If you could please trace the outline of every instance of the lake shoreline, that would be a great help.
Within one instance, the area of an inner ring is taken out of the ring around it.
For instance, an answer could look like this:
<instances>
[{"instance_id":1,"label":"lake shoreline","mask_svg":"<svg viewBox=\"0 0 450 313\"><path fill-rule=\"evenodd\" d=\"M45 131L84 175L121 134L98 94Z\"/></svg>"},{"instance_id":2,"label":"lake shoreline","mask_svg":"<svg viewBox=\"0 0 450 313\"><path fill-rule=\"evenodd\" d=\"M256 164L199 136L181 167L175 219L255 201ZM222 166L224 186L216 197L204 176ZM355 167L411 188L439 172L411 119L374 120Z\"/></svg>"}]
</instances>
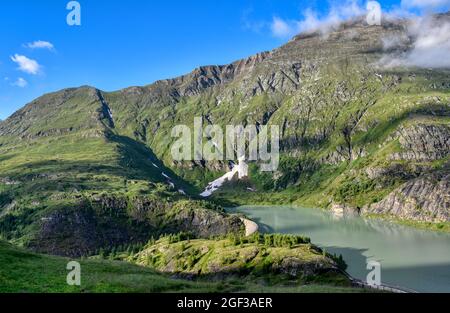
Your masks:
<instances>
[{"instance_id":1,"label":"lake shoreline","mask_svg":"<svg viewBox=\"0 0 450 313\"><path fill-rule=\"evenodd\" d=\"M403 219L392 215L374 214L367 215L366 213L362 215L358 215L362 218L371 219L377 219L382 220L387 222L391 222L399 225L408 226L417 229L450 234L450 222L443 222L439 223L425 222L407 219ZM232 200L233 206L227 205L227 203L222 203L229 200L221 199L216 203L225 207L259 206L278 206L289 207L306 208L311 207L321 211L328 212L332 212L331 208L329 208L319 205L315 205L310 203L292 202L291 203L282 201L276 203L269 201L253 201L256 199L251 199L251 201L240 201L236 203Z\"/></svg>"},{"instance_id":2,"label":"lake shoreline","mask_svg":"<svg viewBox=\"0 0 450 313\"><path fill-rule=\"evenodd\" d=\"M448 233L419 229L378 218L367 218L363 216L336 216L327 210L301 207L297 206L245 206L228 208L227 212L244 215L250 219L257 222L262 233L276 233L300 235L310 237L314 243L328 252L343 255L344 259L349 265L348 271L349 275L359 281L365 281L368 272L366 268L369 261L380 261L382 269L382 284L388 287L395 288L409 292L413 290L419 292L450 292L450 282L444 279L450 275L450 252L447 248L450 241L450 237Z\"/></svg>"}]
</instances>

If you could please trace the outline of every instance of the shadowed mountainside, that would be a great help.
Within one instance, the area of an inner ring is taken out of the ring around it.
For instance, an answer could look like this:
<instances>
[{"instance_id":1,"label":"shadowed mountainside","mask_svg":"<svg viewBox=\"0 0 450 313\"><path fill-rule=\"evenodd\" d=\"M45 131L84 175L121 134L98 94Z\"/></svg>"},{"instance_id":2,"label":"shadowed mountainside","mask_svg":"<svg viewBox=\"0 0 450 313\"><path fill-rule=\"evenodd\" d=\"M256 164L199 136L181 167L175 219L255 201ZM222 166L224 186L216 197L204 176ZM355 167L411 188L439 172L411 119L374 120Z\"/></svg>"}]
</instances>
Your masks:
<instances>
[{"instance_id":1,"label":"shadowed mountainside","mask_svg":"<svg viewBox=\"0 0 450 313\"><path fill-rule=\"evenodd\" d=\"M170 156L170 148L175 139L170 134L175 125L185 124L192 126L194 117L203 117L206 124L279 125L281 133L281 163L277 172L260 174L256 163L250 164L250 175L245 181L229 184L215 194L212 200L221 203L296 203L325 207L339 204L354 211L396 216L406 220L430 222L445 228L449 221L448 165L450 146L450 73L449 69L385 68L376 64L381 58L410 50L415 41L408 33L405 21L384 23L380 26L368 26L357 20L342 25L325 36L318 33L301 34L280 48L226 65L201 67L187 75L141 87L132 87L114 92L104 92L92 87L72 88L41 96L0 123L0 233L3 238L47 252L65 255L91 253L102 246L143 240L167 230L180 231L188 228L202 236L241 230L243 224L232 218L205 234L196 221L205 218L215 225L223 216L208 203L195 201L200 190L228 170L228 162L175 162ZM429 200L392 200L393 195L405 194L411 183ZM100 210L95 206L96 199L107 197L116 199ZM383 43L385 38L403 38L387 49ZM76 227L90 233L75 235L70 230ZM181 205L189 210L189 214L173 210ZM164 203L161 216L152 213L159 210L159 202ZM177 226L160 227L165 225L178 220ZM113 236L111 229L122 229ZM99 234L91 236L93 226ZM116 205L126 198L124 206ZM143 202L153 204L142 207Z\"/></svg>"}]
</instances>

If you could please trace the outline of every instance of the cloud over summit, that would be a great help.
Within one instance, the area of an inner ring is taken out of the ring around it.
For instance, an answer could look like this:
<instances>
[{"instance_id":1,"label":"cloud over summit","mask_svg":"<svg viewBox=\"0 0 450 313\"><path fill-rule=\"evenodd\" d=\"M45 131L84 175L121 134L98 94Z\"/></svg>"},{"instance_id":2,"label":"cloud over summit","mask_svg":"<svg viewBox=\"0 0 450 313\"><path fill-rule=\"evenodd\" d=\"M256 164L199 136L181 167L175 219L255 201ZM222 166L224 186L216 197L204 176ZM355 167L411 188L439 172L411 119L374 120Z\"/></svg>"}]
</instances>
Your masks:
<instances>
[{"instance_id":1,"label":"cloud over summit","mask_svg":"<svg viewBox=\"0 0 450 313\"><path fill-rule=\"evenodd\" d=\"M431 16L412 19L408 27L409 36L412 41L412 48L408 51L399 55L393 54L389 54L382 58L379 63L383 66L388 67L405 66L410 67L433 68L450 68L450 21L437 19ZM402 38L386 38L384 42L386 51L400 42L405 40Z\"/></svg>"},{"instance_id":2,"label":"cloud over summit","mask_svg":"<svg viewBox=\"0 0 450 313\"><path fill-rule=\"evenodd\" d=\"M362 16L366 14L366 10L361 1L355 0L347 0L340 4L331 4L327 14L321 14L310 8L305 9L302 13L302 18L298 20L284 20L281 18L277 17L273 19L271 27L272 33L275 37L283 38L290 37L302 32L311 32L318 31L325 34L331 31L345 21L352 18Z\"/></svg>"}]
</instances>

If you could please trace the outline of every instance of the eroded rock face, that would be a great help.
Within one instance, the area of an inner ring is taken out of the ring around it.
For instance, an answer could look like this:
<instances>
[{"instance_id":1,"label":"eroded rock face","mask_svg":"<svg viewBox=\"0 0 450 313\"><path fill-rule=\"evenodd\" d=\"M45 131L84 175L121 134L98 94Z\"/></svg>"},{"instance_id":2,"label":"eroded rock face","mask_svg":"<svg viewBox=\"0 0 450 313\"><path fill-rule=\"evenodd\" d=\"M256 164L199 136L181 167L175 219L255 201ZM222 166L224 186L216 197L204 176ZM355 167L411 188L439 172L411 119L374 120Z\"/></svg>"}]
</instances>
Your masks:
<instances>
[{"instance_id":1,"label":"eroded rock face","mask_svg":"<svg viewBox=\"0 0 450 313\"><path fill-rule=\"evenodd\" d=\"M369 167L364 170L368 178L372 180L382 181L388 178L398 177L406 180L418 177L422 174L429 172L432 172L430 168L426 166L411 165L397 164L393 164L387 167Z\"/></svg>"},{"instance_id":2,"label":"eroded rock face","mask_svg":"<svg viewBox=\"0 0 450 313\"><path fill-rule=\"evenodd\" d=\"M403 160L424 161L428 162L438 160L447 157L450 153L450 127L447 125L429 125L419 124L411 127L401 128L396 135L404 151L391 156L391 159L396 160Z\"/></svg>"},{"instance_id":3,"label":"eroded rock face","mask_svg":"<svg viewBox=\"0 0 450 313\"><path fill-rule=\"evenodd\" d=\"M336 151L330 154L325 157L320 159L320 163L326 164L337 165L343 162L348 161L355 160L359 158L366 156L366 152L361 148L352 149L350 153L345 147L341 146L338 146L340 147L337 147Z\"/></svg>"},{"instance_id":4,"label":"eroded rock face","mask_svg":"<svg viewBox=\"0 0 450 313\"><path fill-rule=\"evenodd\" d=\"M290 257L283 259L280 263L273 266L273 270L280 273L289 275L291 277L312 276L317 274L328 269L327 265L321 262L306 262L298 257Z\"/></svg>"},{"instance_id":5,"label":"eroded rock face","mask_svg":"<svg viewBox=\"0 0 450 313\"><path fill-rule=\"evenodd\" d=\"M230 216L221 212L202 207L202 203L193 201L184 201L173 203L144 198L127 199L126 197L103 195L93 197L88 201L83 201L72 207L65 207L43 216L36 225L40 229L35 237L29 242L28 247L36 251L48 254L75 257L91 255L101 248L110 247L133 243L146 243L152 236L157 238L160 234L187 232L198 238L206 238L234 233L243 233L244 226L241 220L236 216Z\"/></svg>"},{"instance_id":6,"label":"eroded rock face","mask_svg":"<svg viewBox=\"0 0 450 313\"><path fill-rule=\"evenodd\" d=\"M170 223L171 227L175 227L180 231L193 233L196 237L205 238L212 236L224 235L230 233L238 233L243 232L244 228L243 222L236 216L230 216L224 213L215 212L210 210L202 209L193 210L189 209L184 209L174 216Z\"/></svg>"},{"instance_id":7,"label":"eroded rock face","mask_svg":"<svg viewBox=\"0 0 450 313\"><path fill-rule=\"evenodd\" d=\"M77 257L93 255L101 248L116 247L120 245L134 243L145 243L158 229L146 222L140 222L132 219L119 207L106 207L100 208L95 205L91 206L88 202L83 201L72 207L66 206L54 211L44 216L35 224L38 229L36 234L27 245L31 249L38 252L47 254L71 257Z\"/></svg>"},{"instance_id":8,"label":"eroded rock face","mask_svg":"<svg viewBox=\"0 0 450 313\"><path fill-rule=\"evenodd\" d=\"M435 222L450 222L450 174L446 173L440 174L432 174L412 180L402 186L380 202L375 204L364 207L362 211L363 215L372 213L393 215L400 218L420 221Z\"/></svg>"},{"instance_id":9,"label":"eroded rock face","mask_svg":"<svg viewBox=\"0 0 450 313\"><path fill-rule=\"evenodd\" d=\"M332 212L334 216L338 217L351 216L356 216L360 214L360 209L349 205L342 204L338 204L334 203L336 204L332 204L330 211Z\"/></svg>"}]
</instances>

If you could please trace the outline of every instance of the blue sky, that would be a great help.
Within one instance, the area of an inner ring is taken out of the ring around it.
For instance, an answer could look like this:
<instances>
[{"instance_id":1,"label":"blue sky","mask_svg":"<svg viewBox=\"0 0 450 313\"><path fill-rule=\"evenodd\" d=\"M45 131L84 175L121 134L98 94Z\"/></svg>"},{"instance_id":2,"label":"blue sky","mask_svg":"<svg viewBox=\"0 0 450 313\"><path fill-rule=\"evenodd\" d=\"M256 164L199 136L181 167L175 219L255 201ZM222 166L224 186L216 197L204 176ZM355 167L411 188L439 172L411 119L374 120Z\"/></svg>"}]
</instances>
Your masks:
<instances>
[{"instance_id":1,"label":"blue sky","mask_svg":"<svg viewBox=\"0 0 450 313\"><path fill-rule=\"evenodd\" d=\"M129 0L79 0L81 7L81 26L68 26L66 22L68 0L2 0L0 6L0 37L2 41L0 52L0 119L4 119L31 100L45 93L68 87L91 85L107 91L115 90L134 85L147 85L159 79L174 77L189 72L200 65L225 64L261 51L273 49L287 41L292 34L301 28L296 28L305 17L305 12L313 12L318 19L326 18L329 11L344 4L340 1L318 0L314 1L292 0ZM384 10L391 10L401 6L401 0L380 1ZM425 0L402 0L420 7ZM364 8L366 1L348 0L357 3ZM448 4L449 0L431 0L440 4Z\"/></svg>"}]
</instances>

